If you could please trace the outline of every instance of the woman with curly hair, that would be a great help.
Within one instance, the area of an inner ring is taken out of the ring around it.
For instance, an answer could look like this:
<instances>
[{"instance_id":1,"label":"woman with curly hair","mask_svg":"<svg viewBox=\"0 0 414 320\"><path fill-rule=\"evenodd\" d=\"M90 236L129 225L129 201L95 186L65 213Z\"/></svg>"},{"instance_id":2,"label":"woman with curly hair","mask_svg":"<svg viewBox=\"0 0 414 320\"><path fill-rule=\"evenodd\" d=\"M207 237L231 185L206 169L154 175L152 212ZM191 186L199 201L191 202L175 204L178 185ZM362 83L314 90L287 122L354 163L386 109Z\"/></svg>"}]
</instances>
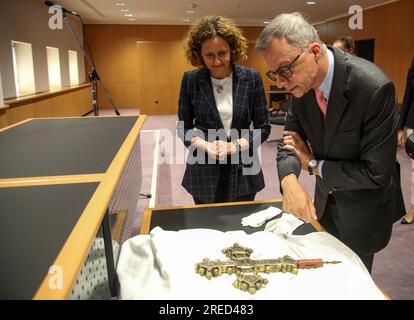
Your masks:
<instances>
[{"instance_id":1,"label":"woman with curly hair","mask_svg":"<svg viewBox=\"0 0 414 320\"><path fill-rule=\"evenodd\" d=\"M185 72L182 79L178 110L178 134L190 151L182 184L193 197L195 204L254 200L256 193L264 188L264 180L258 157L257 149L269 136L270 128L266 104L266 99L259 71L238 65L236 61L246 59L247 42L241 31L231 20L218 16L208 16L199 20L189 31L185 40L185 52L187 60L198 69Z\"/></svg>"}]
</instances>

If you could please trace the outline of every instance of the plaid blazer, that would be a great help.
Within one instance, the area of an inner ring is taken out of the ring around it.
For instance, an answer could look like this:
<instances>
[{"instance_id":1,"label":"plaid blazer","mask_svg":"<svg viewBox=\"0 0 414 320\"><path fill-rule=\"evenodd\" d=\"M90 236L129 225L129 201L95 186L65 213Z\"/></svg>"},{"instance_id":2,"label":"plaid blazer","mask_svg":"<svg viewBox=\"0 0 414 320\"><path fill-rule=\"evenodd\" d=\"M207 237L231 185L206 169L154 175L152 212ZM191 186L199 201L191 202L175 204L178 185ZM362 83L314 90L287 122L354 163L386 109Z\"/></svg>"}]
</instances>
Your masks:
<instances>
[{"instance_id":1,"label":"plaid blazer","mask_svg":"<svg viewBox=\"0 0 414 320\"><path fill-rule=\"evenodd\" d=\"M325 124L312 89L299 99L294 98L286 119L285 130L298 132L304 141L308 141L316 159L325 160L322 169L322 178L317 175L314 201L318 217L330 213L325 210L329 193L334 198L341 221L336 225L342 237L348 240L348 245L362 253L374 253L384 248L390 239L393 223L405 213L400 183L399 166L396 160L397 137L396 132L398 120L395 90L393 83L376 65L366 60L348 54L328 46L334 55L334 71ZM300 161L291 151L283 149L283 141L279 141L277 159L278 174L280 182L289 172L299 176L301 169Z\"/></svg>"},{"instance_id":2,"label":"plaid blazer","mask_svg":"<svg viewBox=\"0 0 414 320\"><path fill-rule=\"evenodd\" d=\"M216 140L217 136L208 135L208 129L224 129L215 100L208 68L201 68L184 73L182 80L180 93L178 113L179 123L177 127L177 133L185 145L189 148L190 154L196 156L198 151L190 144L192 137L202 135L203 139L210 141ZM270 133L270 127L265 93L259 71L233 64L233 115L231 128L238 130L241 138L241 129L250 129L244 137L249 141L250 147L249 151L251 155L253 146L259 146L266 140ZM205 163L187 163L186 170L183 178L182 185L190 194L206 203L213 203L216 197L217 184L219 180L220 164L216 163L209 164L207 155L203 155ZM264 187L264 180L262 171L259 164L258 174L250 175L243 174L243 168L253 164L243 164L240 160L238 164L230 164L229 189L229 200L235 199L240 196L256 193ZM253 128L260 130L253 132L250 128L253 123Z\"/></svg>"}]
</instances>

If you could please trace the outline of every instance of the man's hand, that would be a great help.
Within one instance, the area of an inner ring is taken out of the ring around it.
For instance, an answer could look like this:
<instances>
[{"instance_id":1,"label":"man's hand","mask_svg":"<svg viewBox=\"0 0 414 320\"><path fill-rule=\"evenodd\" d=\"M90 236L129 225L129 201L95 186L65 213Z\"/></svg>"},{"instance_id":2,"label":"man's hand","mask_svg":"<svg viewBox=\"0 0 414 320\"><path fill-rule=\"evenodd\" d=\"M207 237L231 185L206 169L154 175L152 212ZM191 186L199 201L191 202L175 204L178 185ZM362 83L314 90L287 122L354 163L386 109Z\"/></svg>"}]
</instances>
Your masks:
<instances>
[{"instance_id":1,"label":"man's hand","mask_svg":"<svg viewBox=\"0 0 414 320\"><path fill-rule=\"evenodd\" d=\"M283 148L289 150L293 151L300 160L302 169L307 170L309 160L312 158L312 154L309 148L306 143L305 143L297 132L291 131L284 131L283 133L284 135L283 140L284 144Z\"/></svg>"},{"instance_id":2,"label":"man's hand","mask_svg":"<svg viewBox=\"0 0 414 320\"><path fill-rule=\"evenodd\" d=\"M402 130L398 130L398 136L397 140L398 142L398 147L404 147L405 145L406 140L405 135L405 131L403 128Z\"/></svg>"},{"instance_id":3,"label":"man's hand","mask_svg":"<svg viewBox=\"0 0 414 320\"><path fill-rule=\"evenodd\" d=\"M317 220L316 210L313 203L312 199L303 188L299 183L297 177L293 174L289 174L282 179L281 184L283 191L283 211L290 213L308 223L312 220Z\"/></svg>"}]
</instances>

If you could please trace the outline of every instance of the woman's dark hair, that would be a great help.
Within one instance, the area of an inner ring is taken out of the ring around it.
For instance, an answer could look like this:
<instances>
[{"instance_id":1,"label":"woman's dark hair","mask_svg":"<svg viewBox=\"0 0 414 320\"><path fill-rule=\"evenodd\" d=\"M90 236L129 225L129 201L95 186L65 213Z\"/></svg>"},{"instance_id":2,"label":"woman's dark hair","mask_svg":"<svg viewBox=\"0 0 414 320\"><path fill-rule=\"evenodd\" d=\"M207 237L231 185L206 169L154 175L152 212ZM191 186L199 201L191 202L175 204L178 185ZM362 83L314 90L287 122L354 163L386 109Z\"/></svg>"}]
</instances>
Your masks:
<instances>
[{"instance_id":1,"label":"woman's dark hair","mask_svg":"<svg viewBox=\"0 0 414 320\"><path fill-rule=\"evenodd\" d=\"M344 49L348 52L354 52L355 50L355 44L353 38L350 36L342 36L337 39L342 42L344 46Z\"/></svg>"}]
</instances>

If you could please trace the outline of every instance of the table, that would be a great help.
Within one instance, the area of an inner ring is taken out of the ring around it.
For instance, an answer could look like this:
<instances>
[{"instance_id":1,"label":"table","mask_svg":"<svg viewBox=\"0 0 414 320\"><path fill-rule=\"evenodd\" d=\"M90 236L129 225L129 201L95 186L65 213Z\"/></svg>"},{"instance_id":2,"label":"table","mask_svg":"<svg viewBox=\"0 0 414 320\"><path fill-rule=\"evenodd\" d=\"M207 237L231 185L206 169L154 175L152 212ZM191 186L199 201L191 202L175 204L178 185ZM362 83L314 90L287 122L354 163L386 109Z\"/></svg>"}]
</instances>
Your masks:
<instances>
[{"instance_id":1,"label":"table","mask_svg":"<svg viewBox=\"0 0 414 320\"><path fill-rule=\"evenodd\" d=\"M238 230L242 230L249 234L255 232L264 230L265 224L257 228L247 227L241 226L241 219L251 214L268 208L269 206L282 207L282 203L280 199L274 199L272 200L264 200L202 205L196 205L145 209L140 232L142 234L148 234L151 229L158 226L165 230L177 231L183 229L206 228L222 231ZM312 223L305 223L295 230L294 234L305 234L311 232L323 230L322 226L316 221L312 221Z\"/></svg>"},{"instance_id":2,"label":"table","mask_svg":"<svg viewBox=\"0 0 414 320\"><path fill-rule=\"evenodd\" d=\"M154 227L159 226L164 230L175 231L186 229L204 228L222 231L242 230L249 234L259 231L263 231L266 224L256 228L241 226L241 219L253 213L267 209L270 205L282 209L282 199L272 199L270 200L262 200L243 202L239 202L215 204L197 205L181 206L157 208L145 208L141 227L140 234L144 235L149 233ZM298 227L293 233L295 235L303 235L317 231L326 231L317 221L311 221L311 223L306 223ZM388 301L390 298L382 289L378 287L383 294Z\"/></svg>"},{"instance_id":3,"label":"table","mask_svg":"<svg viewBox=\"0 0 414 320\"><path fill-rule=\"evenodd\" d=\"M29 119L18 124L0 130L0 212L2 220L0 230L4 239L1 244L2 254L0 299L63 299L67 298L77 278L100 227L102 227L109 284L112 294L116 294L116 277L112 244L109 208L112 204L111 199L118 191L120 183L125 178L123 171L134 162L139 148L139 133L145 120L145 116L137 117L105 117Z\"/></svg>"}]
</instances>

